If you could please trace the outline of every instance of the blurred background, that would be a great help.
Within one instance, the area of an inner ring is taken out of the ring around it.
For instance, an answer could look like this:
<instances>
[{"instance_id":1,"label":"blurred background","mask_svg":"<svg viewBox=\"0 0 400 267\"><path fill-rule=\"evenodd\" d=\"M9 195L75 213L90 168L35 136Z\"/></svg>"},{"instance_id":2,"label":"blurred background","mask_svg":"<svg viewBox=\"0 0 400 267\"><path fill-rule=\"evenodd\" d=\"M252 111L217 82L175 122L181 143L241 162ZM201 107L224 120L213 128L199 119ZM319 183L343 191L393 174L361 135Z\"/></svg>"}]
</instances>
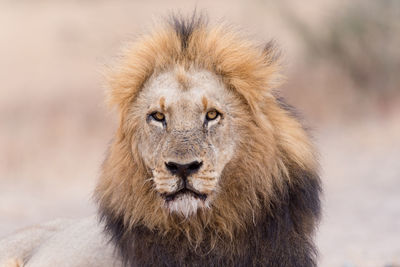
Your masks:
<instances>
[{"instance_id":1,"label":"blurred background","mask_svg":"<svg viewBox=\"0 0 400 267\"><path fill-rule=\"evenodd\" d=\"M103 101L105 86L102 71L113 59L123 44L148 28L155 20L171 11L191 12L195 7L208 13L211 21L225 20L241 27L249 37L261 43L275 38L285 55L284 71L288 79L281 89L283 95L301 111L320 151L324 192L323 217L317 235L321 266L400 266L400 0L367 1L317 0L302 1L288 0L277 1L255 0L186 1L182 0L163 1L85 0L80 1L42 0L0 0L0 238L19 228L60 217L79 218L94 213L95 209L91 196L105 152L116 126L116 113L108 110Z\"/></svg>"}]
</instances>

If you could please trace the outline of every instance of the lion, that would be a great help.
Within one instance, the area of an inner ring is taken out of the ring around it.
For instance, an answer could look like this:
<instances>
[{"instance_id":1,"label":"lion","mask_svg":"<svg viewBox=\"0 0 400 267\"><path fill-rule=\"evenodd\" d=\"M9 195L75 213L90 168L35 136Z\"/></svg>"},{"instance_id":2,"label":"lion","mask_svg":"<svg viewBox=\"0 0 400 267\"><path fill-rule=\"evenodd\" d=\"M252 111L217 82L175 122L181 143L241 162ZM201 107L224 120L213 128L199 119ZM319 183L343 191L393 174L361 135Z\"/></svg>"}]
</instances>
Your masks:
<instances>
[{"instance_id":1,"label":"lion","mask_svg":"<svg viewBox=\"0 0 400 267\"><path fill-rule=\"evenodd\" d=\"M127 46L117 66L112 69L108 77L110 84L108 99L110 105L116 107L119 115L119 125L102 168L102 172L94 193L98 206L99 221L94 217L65 225L47 227L33 239L27 233L18 239L24 244L18 244L13 236L0 245L0 250L7 251L7 246L13 242L13 252L0 253L0 257L15 265L38 266L172 266L317 266L317 251L313 239L320 216L320 197L321 187L315 150L306 131L293 111L275 91L281 82L279 54L271 43L263 48L243 37L241 33L226 24L211 25L201 16L194 15L187 18L173 16L166 22Z\"/></svg>"}]
</instances>

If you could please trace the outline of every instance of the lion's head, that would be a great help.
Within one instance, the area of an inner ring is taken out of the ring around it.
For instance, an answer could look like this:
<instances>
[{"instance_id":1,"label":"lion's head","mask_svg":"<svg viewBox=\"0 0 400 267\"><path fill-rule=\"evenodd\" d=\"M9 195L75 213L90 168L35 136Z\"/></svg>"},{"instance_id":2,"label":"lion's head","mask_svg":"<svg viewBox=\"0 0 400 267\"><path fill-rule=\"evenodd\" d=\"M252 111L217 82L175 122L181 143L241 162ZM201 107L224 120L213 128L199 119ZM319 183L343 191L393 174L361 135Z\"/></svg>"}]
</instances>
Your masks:
<instances>
[{"instance_id":1,"label":"lion's head","mask_svg":"<svg viewBox=\"0 0 400 267\"><path fill-rule=\"evenodd\" d=\"M127 48L119 65L110 75L110 102L118 107L120 124L108 156L103 166L103 173L95 193L100 205L100 211L115 239L122 244L122 250L129 250L129 236L149 231L181 240L182 236L196 247L205 240L216 247L221 240L233 240L274 210L285 201L291 186L309 186L310 180L315 193L319 190L314 154L306 134L300 124L275 96L272 91L279 82L279 65L273 45L269 45L262 49L243 39L234 31L225 25L210 27L200 19L194 17L190 20L173 19L170 23L141 38ZM309 232L313 229L314 219L304 225ZM313 208L304 207L305 213L314 214ZM313 205L319 210L317 195Z\"/></svg>"}]
</instances>

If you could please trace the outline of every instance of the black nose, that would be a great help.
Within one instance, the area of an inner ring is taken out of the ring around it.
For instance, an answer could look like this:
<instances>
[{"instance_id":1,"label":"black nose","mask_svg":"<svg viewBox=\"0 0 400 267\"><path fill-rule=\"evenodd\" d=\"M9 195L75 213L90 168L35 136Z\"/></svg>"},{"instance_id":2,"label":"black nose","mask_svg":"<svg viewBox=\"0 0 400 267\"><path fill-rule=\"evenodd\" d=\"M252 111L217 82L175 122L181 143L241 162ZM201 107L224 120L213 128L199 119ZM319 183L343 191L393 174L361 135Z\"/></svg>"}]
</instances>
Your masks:
<instances>
[{"instance_id":1,"label":"black nose","mask_svg":"<svg viewBox=\"0 0 400 267\"><path fill-rule=\"evenodd\" d=\"M200 168L202 166L202 162L194 161L193 162L186 164L181 164L174 162L167 162L165 163L166 167L172 174L177 175L184 179L188 177L190 175L197 172Z\"/></svg>"}]
</instances>

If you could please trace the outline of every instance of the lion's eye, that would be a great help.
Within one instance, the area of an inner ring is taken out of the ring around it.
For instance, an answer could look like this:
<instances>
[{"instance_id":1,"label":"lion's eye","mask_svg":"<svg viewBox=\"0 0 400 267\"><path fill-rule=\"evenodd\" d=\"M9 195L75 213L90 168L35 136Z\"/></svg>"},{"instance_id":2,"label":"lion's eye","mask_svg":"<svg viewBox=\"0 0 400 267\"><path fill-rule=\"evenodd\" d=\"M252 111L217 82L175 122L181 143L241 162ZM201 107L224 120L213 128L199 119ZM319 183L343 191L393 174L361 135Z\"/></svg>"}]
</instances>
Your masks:
<instances>
[{"instance_id":1,"label":"lion's eye","mask_svg":"<svg viewBox=\"0 0 400 267\"><path fill-rule=\"evenodd\" d=\"M161 122L165 120L165 115L163 113L159 112L155 112L151 114L151 117L157 121L160 121Z\"/></svg>"},{"instance_id":2,"label":"lion's eye","mask_svg":"<svg viewBox=\"0 0 400 267\"><path fill-rule=\"evenodd\" d=\"M219 112L215 110L210 110L212 111L208 111L206 115L206 119L209 120L214 120L219 116Z\"/></svg>"}]
</instances>

